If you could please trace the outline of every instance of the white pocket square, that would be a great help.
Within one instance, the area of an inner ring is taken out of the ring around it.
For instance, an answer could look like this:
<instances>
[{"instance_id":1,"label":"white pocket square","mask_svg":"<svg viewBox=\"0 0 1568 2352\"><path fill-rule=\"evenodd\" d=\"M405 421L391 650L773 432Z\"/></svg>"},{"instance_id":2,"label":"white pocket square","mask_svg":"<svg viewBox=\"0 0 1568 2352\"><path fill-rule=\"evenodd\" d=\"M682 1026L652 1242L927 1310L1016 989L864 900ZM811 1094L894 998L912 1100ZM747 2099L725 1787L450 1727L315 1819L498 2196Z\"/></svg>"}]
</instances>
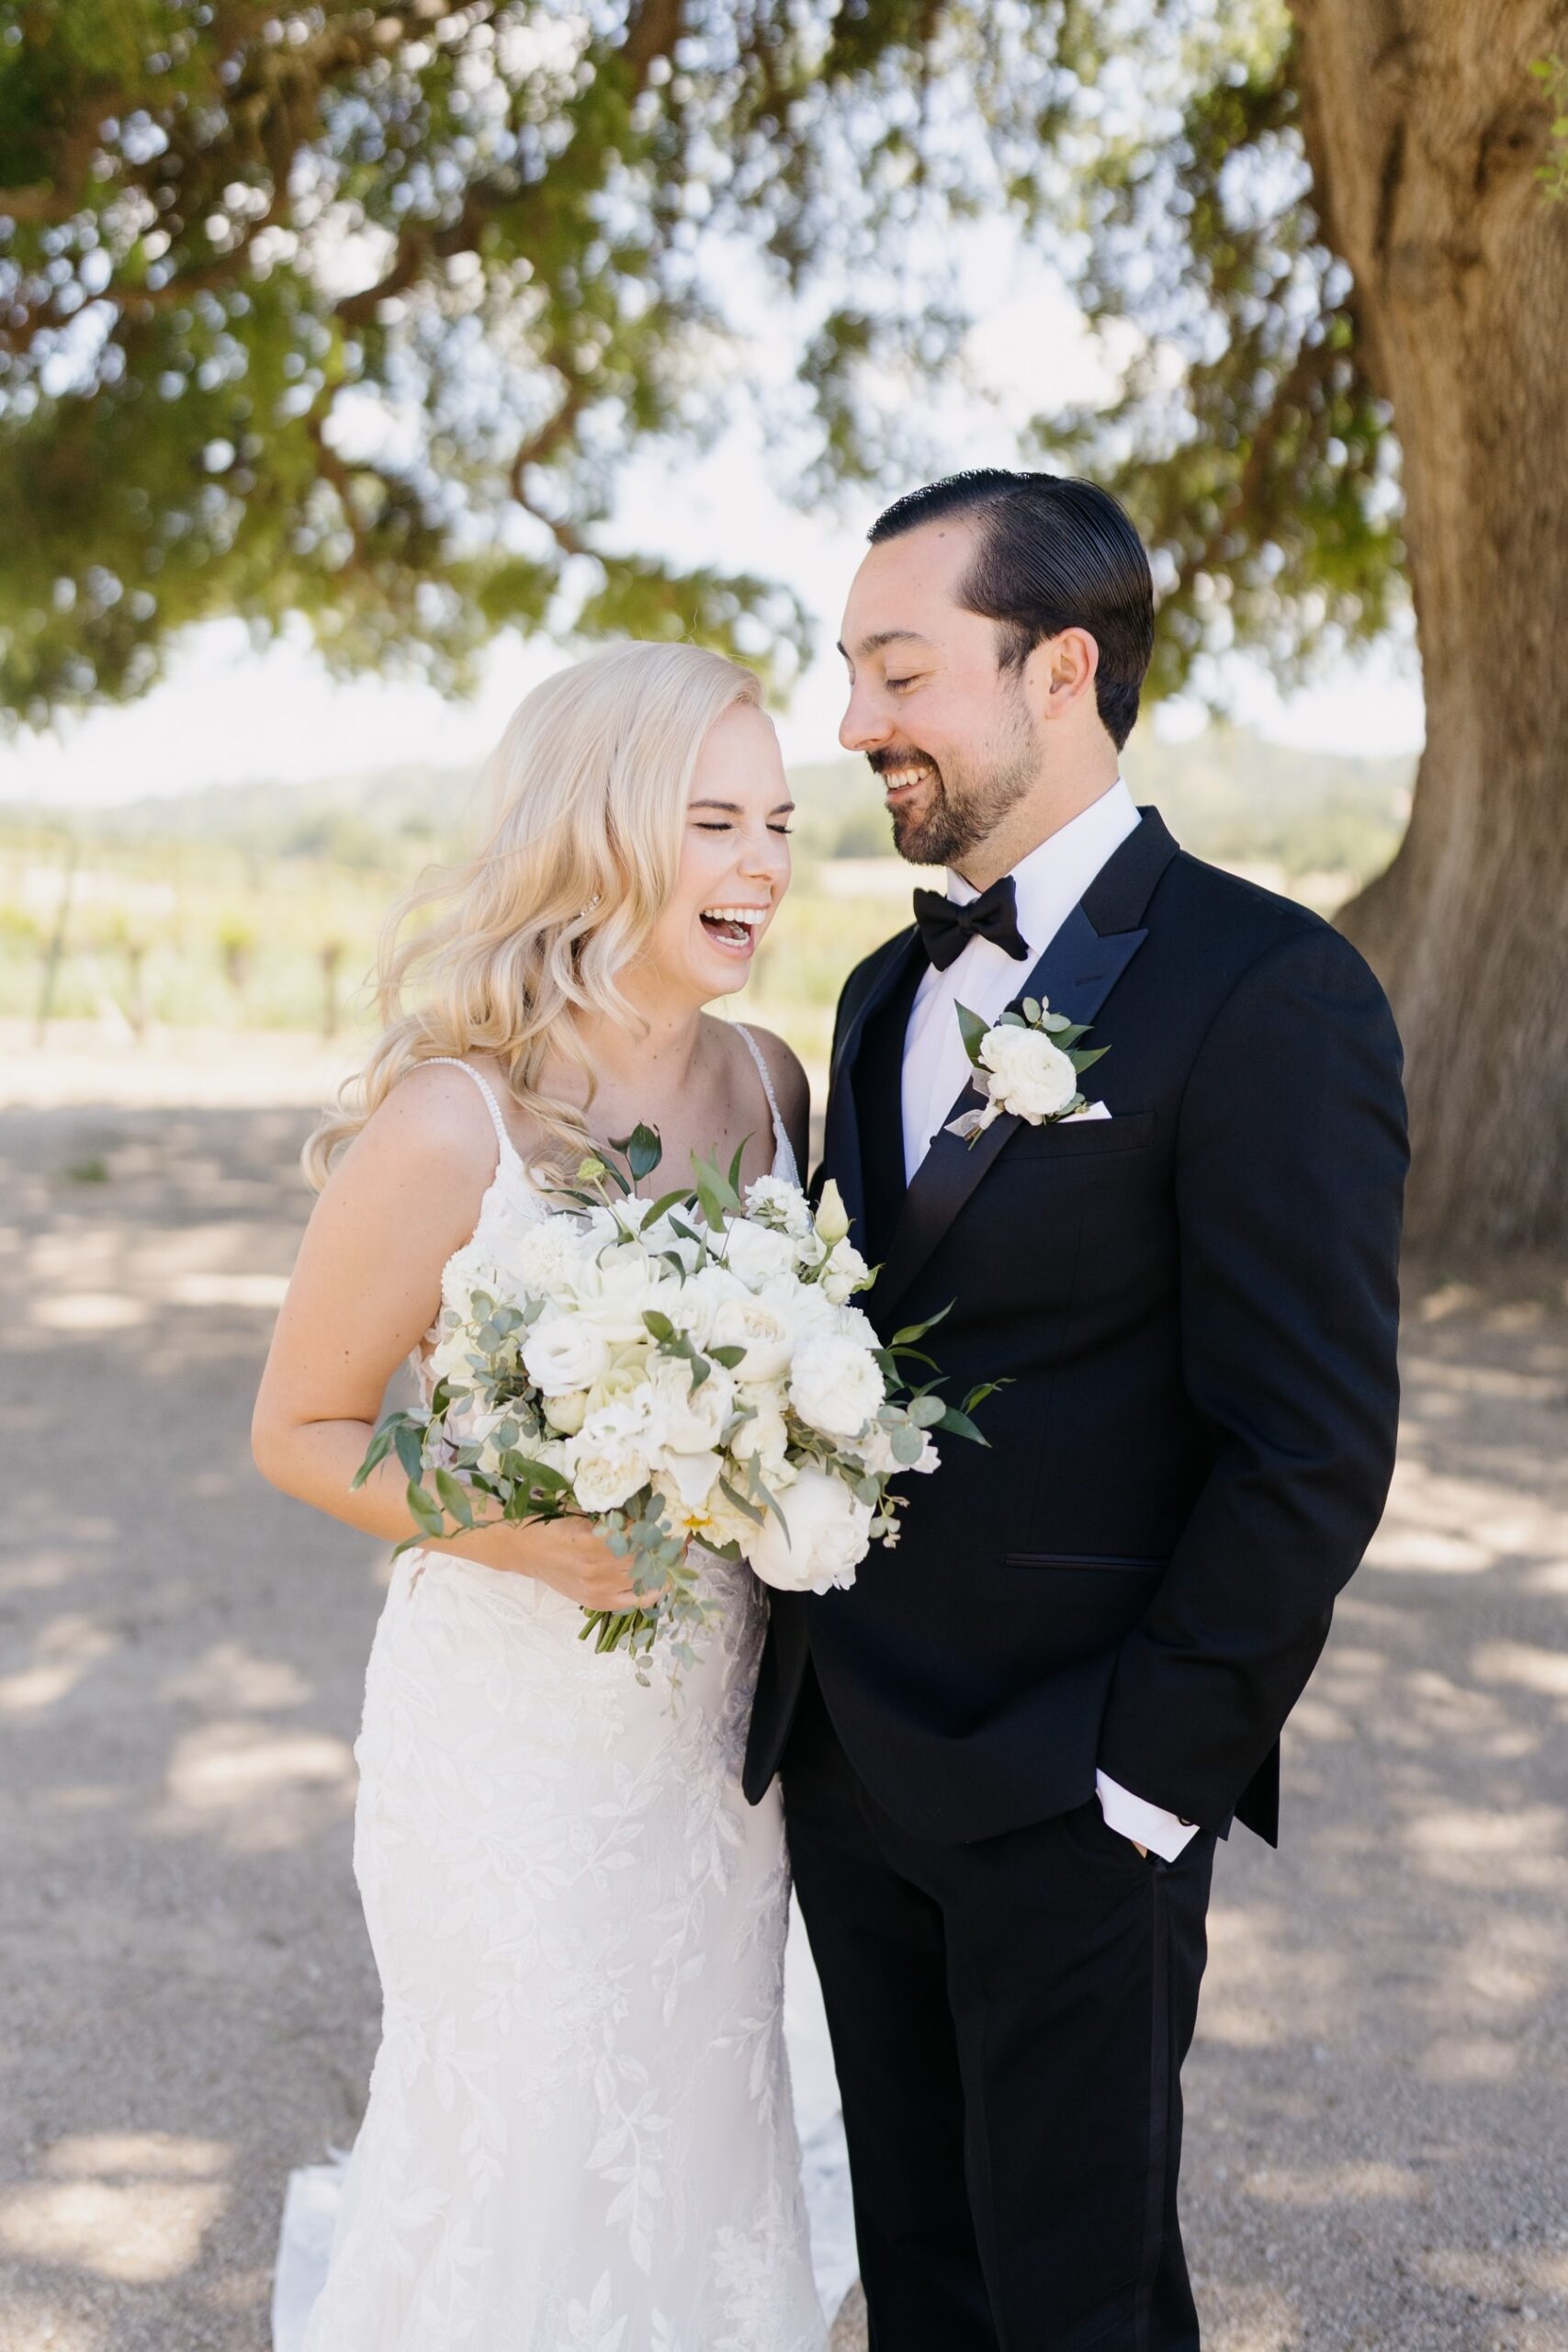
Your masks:
<instances>
[{"instance_id":1,"label":"white pocket square","mask_svg":"<svg viewBox=\"0 0 1568 2352\"><path fill-rule=\"evenodd\" d=\"M1103 1102L1099 1100L1077 1112L1072 1113L1059 1120L1057 1124L1066 1125L1099 1120L1109 1120L1112 1115Z\"/></svg>"}]
</instances>

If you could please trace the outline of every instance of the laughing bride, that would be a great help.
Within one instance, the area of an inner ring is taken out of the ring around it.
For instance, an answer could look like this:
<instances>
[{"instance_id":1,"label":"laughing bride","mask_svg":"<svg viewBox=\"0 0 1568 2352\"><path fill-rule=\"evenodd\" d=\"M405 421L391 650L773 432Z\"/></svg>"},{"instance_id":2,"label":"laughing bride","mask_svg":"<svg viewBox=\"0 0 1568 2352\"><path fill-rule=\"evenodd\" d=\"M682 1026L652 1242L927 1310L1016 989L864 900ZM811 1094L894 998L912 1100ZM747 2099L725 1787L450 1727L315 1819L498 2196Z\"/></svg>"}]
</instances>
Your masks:
<instances>
[{"instance_id":1,"label":"laughing bride","mask_svg":"<svg viewBox=\"0 0 1568 2352\"><path fill-rule=\"evenodd\" d=\"M368 1661L355 1860L384 1995L383 2035L307 2352L822 2352L827 2335L812 2278L781 2020L788 1880L776 1788L753 1810L738 1778L764 1621L750 1575L704 1555L703 1581L719 1613L681 1701L578 1640L582 1611L628 1605L625 1569L585 1522L567 1520L464 1535L400 1555ZM414 1532L395 1463L350 1490L391 1373L427 1346L446 1261L478 1232L503 1268L565 1170L643 1120L661 1130L666 1171L745 1141L742 1178L796 1174L807 1121L805 1077L786 1046L703 1010L739 988L789 881L789 796L777 743L750 673L695 647L628 644L597 653L536 688L516 711L497 754L501 812L488 844L384 951L380 1001L385 1025L348 1111L327 1118L307 1146L306 1169L321 1190L280 1317L254 1414L255 1459L275 1485L374 1537L396 1543Z\"/></svg>"}]
</instances>

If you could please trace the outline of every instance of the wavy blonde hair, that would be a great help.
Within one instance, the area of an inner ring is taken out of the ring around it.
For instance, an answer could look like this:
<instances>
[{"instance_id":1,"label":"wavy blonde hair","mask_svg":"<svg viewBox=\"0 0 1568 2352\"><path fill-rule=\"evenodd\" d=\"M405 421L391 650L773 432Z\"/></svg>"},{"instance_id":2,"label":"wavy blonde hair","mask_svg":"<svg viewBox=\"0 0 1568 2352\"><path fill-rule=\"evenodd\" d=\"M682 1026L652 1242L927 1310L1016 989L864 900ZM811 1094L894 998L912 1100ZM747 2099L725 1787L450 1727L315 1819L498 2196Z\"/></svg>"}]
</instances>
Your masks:
<instances>
[{"instance_id":1,"label":"wavy blonde hair","mask_svg":"<svg viewBox=\"0 0 1568 2352\"><path fill-rule=\"evenodd\" d=\"M690 782L703 741L716 719L734 704L761 705L761 689L753 673L695 645L629 641L600 650L540 684L519 705L484 773L493 823L485 845L465 864L427 875L396 904L380 935L375 1000L384 1034L310 1137L300 1157L309 1182L320 1189L335 1158L408 1071L429 1058L482 1050L500 1060L513 1097L566 1154L578 1155L591 1141L581 1109L545 1091L539 1080L547 1051L564 1057L584 1074L591 1101L594 1076L577 1025L581 1012L606 1014L635 1027L637 1019L615 978L644 944L675 888ZM404 999L417 986L419 1003L409 1011Z\"/></svg>"}]
</instances>

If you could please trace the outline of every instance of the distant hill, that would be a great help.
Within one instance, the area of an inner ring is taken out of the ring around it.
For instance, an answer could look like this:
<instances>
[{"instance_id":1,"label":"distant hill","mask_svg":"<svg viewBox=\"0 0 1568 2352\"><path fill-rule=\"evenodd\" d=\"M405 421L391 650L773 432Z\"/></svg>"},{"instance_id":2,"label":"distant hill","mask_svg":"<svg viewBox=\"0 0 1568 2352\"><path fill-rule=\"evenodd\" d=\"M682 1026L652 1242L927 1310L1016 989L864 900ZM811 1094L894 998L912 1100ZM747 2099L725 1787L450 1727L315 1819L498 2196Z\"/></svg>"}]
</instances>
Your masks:
<instances>
[{"instance_id":1,"label":"distant hill","mask_svg":"<svg viewBox=\"0 0 1568 2352\"><path fill-rule=\"evenodd\" d=\"M1128 747L1122 764L1136 796L1157 804L1179 838L1198 854L1229 864L1255 862L1294 873L1320 866L1370 874L1393 853L1407 815L1415 760L1371 760L1303 752L1265 742L1244 729L1213 726L1190 741L1168 742L1140 728ZM483 821L477 772L412 763L305 783L237 785L136 802L94 816L98 837L145 843L160 841L210 842L265 854L323 858L335 865L369 868L405 862L410 847L437 856L458 848ZM800 849L808 859L891 855L890 828L865 761L848 757L792 769Z\"/></svg>"}]
</instances>

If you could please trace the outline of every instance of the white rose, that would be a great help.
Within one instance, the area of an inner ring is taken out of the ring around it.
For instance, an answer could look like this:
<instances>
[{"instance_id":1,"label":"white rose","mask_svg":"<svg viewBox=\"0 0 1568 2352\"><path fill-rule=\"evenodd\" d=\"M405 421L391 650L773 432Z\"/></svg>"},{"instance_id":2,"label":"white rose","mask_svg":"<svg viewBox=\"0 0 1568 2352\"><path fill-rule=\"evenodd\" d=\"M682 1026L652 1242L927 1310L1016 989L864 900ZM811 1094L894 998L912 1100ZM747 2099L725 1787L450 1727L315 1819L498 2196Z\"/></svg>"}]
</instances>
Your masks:
<instances>
[{"instance_id":1,"label":"white rose","mask_svg":"<svg viewBox=\"0 0 1568 2352\"><path fill-rule=\"evenodd\" d=\"M551 1214L528 1226L517 1241L514 1259L517 1279L526 1292L556 1302L570 1297L575 1277L587 1254L587 1244L581 1229L568 1216Z\"/></svg>"},{"instance_id":2,"label":"white rose","mask_svg":"<svg viewBox=\"0 0 1568 2352\"><path fill-rule=\"evenodd\" d=\"M744 1195L748 1217L763 1218L794 1238L801 1238L811 1229L812 1215L808 1200L798 1186L776 1176L763 1175L748 1187Z\"/></svg>"},{"instance_id":3,"label":"white rose","mask_svg":"<svg viewBox=\"0 0 1568 2352\"><path fill-rule=\"evenodd\" d=\"M522 1349L522 1361L528 1376L547 1397L588 1388L608 1367L611 1351L604 1333L577 1312L551 1312L547 1309L528 1333Z\"/></svg>"},{"instance_id":4,"label":"white rose","mask_svg":"<svg viewBox=\"0 0 1568 2352\"><path fill-rule=\"evenodd\" d=\"M763 1527L753 1529L746 1542L747 1556L755 1574L764 1582L781 1590L822 1592L852 1583L854 1569L869 1547L872 1510L860 1502L844 1481L811 1464L802 1469L783 1507L788 1532L771 1511Z\"/></svg>"},{"instance_id":5,"label":"white rose","mask_svg":"<svg viewBox=\"0 0 1568 2352\"><path fill-rule=\"evenodd\" d=\"M844 1305L853 1293L867 1286L870 1278L870 1269L863 1255L844 1238L833 1244L818 1277L818 1283L826 1296L835 1305Z\"/></svg>"},{"instance_id":6,"label":"white rose","mask_svg":"<svg viewBox=\"0 0 1568 2352\"><path fill-rule=\"evenodd\" d=\"M580 1389L547 1397L544 1407L545 1415L553 1428L565 1435L572 1435L581 1430L590 1408L590 1391Z\"/></svg>"},{"instance_id":7,"label":"white rose","mask_svg":"<svg viewBox=\"0 0 1568 2352\"><path fill-rule=\"evenodd\" d=\"M580 1266L572 1285L578 1313L594 1326L608 1342L619 1344L645 1338L644 1310L664 1306L674 1278L649 1258L639 1243L624 1242L601 1249L597 1257Z\"/></svg>"},{"instance_id":8,"label":"white rose","mask_svg":"<svg viewBox=\"0 0 1568 2352\"><path fill-rule=\"evenodd\" d=\"M801 1341L795 1357L788 1397L796 1413L814 1429L832 1437L854 1437L885 1402L886 1389L882 1372L873 1353L854 1341L831 1332L813 1332Z\"/></svg>"},{"instance_id":9,"label":"white rose","mask_svg":"<svg viewBox=\"0 0 1568 2352\"><path fill-rule=\"evenodd\" d=\"M741 1347L746 1351L741 1362L733 1368L736 1379L751 1384L777 1381L788 1373L793 1343L793 1326L779 1302L747 1293L742 1285L740 1297L721 1302L714 1314L707 1346Z\"/></svg>"},{"instance_id":10,"label":"white rose","mask_svg":"<svg viewBox=\"0 0 1568 2352\"><path fill-rule=\"evenodd\" d=\"M981 1063L993 1074L988 1091L1002 1110L1033 1122L1047 1120L1063 1112L1077 1091L1077 1075L1068 1056L1041 1030L1010 1025L998 1026L987 1032L979 1047Z\"/></svg>"},{"instance_id":11,"label":"white rose","mask_svg":"<svg viewBox=\"0 0 1568 2352\"><path fill-rule=\"evenodd\" d=\"M565 1460L577 1501L586 1512L607 1511L628 1500L649 1480L650 1470L644 1417L636 1407L618 1403L591 1417L579 1434L566 1442Z\"/></svg>"},{"instance_id":12,"label":"white rose","mask_svg":"<svg viewBox=\"0 0 1568 2352\"><path fill-rule=\"evenodd\" d=\"M748 1300L750 1295L743 1282L722 1265L710 1264L679 1283L671 1283L660 1299L660 1311L703 1351L715 1342L716 1318L727 1305Z\"/></svg>"},{"instance_id":13,"label":"white rose","mask_svg":"<svg viewBox=\"0 0 1568 2352\"><path fill-rule=\"evenodd\" d=\"M730 1219L727 1227L725 1258L728 1268L751 1290L760 1290L770 1281L792 1272L795 1262L796 1248L789 1234L742 1219Z\"/></svg>"},{"instance_id":14,"label":"white rose","mask_svg":"<svg viewBox=\"0 0 1568 2352\"><path fill-rule=\"evenodd\" d=\"M722 1367L714 1366L699 1387L692 1388L693 1369L685 1360L656 1354L649 1359L648 1378L651 1395L648 1408L649 1423L660 1446L682 1453L701 1453L717 1446L734 1410L734 1385Z\"/></svg>"}]
</instances>

